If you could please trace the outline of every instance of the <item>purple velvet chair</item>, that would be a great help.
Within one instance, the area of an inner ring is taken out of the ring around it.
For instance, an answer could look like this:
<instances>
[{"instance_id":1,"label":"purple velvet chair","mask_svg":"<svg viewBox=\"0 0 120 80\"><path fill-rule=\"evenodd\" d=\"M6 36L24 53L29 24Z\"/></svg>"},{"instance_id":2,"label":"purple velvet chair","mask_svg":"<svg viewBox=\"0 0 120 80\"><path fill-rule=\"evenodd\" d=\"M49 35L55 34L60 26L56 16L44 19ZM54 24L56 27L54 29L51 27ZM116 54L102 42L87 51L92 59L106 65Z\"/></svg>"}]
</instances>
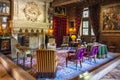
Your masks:
<instances>
[{"instance_id":1,"label":"purple velvet chair","mask_svg":"<svg viewBox=\"0 0 120 80\"><path fill-rule=\"evenodd\" d=\"M78 48L75 54L73 55L68 55L66 58L66 66L67 68L68 61L72 61L76 63L76 69L77 67L78 60L80 63L81 68L82 67L82 63L81 65L83 58L85 51L86 53L86 48ZM73 53L72 52L72 54L73 54Z\"/></svg>"},{"instance_id":2,"label":"purple velvet chair","mask_svg":"<svg viewBox=\"0 0 120 80\"><path fill-rule=\"evenodd\" d=\"M87 52L87 55L84 56L89 58L88 59L92 60L93 57L95 62L96 62L96 58L98 51L98 47L100 46L92 46L90 52Z\"/></svg>"}]
</instances>

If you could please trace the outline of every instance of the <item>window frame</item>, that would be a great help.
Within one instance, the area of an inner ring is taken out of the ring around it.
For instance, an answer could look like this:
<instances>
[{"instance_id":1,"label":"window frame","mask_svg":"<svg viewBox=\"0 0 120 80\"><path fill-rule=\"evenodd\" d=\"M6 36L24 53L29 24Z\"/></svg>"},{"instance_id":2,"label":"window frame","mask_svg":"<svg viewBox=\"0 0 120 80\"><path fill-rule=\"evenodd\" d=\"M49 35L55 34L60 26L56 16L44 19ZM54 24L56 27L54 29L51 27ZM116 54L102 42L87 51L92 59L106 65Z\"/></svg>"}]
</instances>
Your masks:
<instances>
[{"instance_id":1,"label":"window frame","mask_svg":"<svg viewBox=\"0 0 120 80\"><path fill-rule=\"evenodd\" d=\"M84 16L84 11L88 11L88 17L83 17L82 15L82 36L96 36L94 35L96 34L92 35L92 30L93 30L92 26L90 22L90 12L88 7L86 8L83 9L83 14ZM84 21L88 21L88 28L83 28L83 23ZM88 35L84 35L83 33L83 29L88 29ZM93 33L94 33L94 32L93 31Z\"/></svg>"}]
</instances>

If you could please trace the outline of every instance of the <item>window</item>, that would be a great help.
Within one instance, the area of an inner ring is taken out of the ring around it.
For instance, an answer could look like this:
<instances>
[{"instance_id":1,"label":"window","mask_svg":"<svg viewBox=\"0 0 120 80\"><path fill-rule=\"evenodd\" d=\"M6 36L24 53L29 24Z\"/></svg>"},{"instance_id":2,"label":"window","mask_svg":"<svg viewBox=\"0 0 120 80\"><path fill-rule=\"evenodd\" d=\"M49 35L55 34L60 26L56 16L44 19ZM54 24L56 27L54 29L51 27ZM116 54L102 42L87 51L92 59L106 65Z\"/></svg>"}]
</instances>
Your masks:
<instances>
[{"instance_id":1,"label":"window","mask_svg":"<svg viewBox=\"0 0 120 80\"><path fill-rule=\"evenodd\" d=\"M88 35L88 31L89 25L88 21L83 21L83 35Z\"/></svg>"},{"instance_id":2,"label":"window","mask_svg":"<svg viewBox=\"0 0 120 80\"><path fill-rule=\"evenodd\" d=\"M83 13L82 26L82 35L85 36L83 35L88 36L94 36L93 28L92 27L89 20L89 8L85 8L83 9Z\"/></svg>"},{"instance_id":3,"label":"window","mask_svg":"<svg viewBox=\"0 0 120 80\"><path fill-rule=\"evenodd\" d=\"M89 11L84 11L83 14L84 19L85 18L89 17Z\"/></svg>"}]
</instances>

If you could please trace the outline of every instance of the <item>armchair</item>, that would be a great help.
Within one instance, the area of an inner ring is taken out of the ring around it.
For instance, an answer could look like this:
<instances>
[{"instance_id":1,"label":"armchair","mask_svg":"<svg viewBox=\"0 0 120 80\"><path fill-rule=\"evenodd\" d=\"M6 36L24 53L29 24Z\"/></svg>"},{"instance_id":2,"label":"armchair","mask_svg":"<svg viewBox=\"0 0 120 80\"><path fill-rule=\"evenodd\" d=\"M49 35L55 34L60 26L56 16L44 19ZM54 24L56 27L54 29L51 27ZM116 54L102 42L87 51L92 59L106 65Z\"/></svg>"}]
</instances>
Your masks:
<instances>
[{"instance_id":1,"label":"armchair","mask_svg":"<svg viewBox=\"0 0 120 80\"><path fill-rule=\"evenodd\" d=\"M55 53L55 51L53 50L48 50L40 49L36 51L36 57L37 61L36 59L37 63L37 69L38 77L50 78L54 78L56 75L57 60Z\"/></svg>"},{"instance_id":2,"label":"armchair","mask_svg":"<svg viewBox=\"0 0 120 80\"><path fill-rule=\"evenodd\" d=\"M69 36L63 36L63 41L61 45L62 48L65 47L68 49L69 43Z\"/></svg>"},{"instance_id":3,"label":"armchair","mask_svg":"<svg viewBox=\"0 0 120 80\"><path fill-rule=\"evenodd\" d=\"M50 38L48 43L47 44L47 49L56 50L56 47L55 38Z\"/></svg>"},{"instance_id":4,"label":"armchair","mask_svg":"<svg viewBox=\"0 0 120 80\"><path fill-rule=\"evenodd\" d=\"M80 48L78 48L75 54L76 55L70 55L69 57L69 54L67 58L66 59L66 68L67 66L68 61L72 61L76 63L76 69L77 67L78 60L80 63L81 68L82 67L82 63L81 65L83 58L83 56L86 51L86 48L84 47Z\"/></svg>"},{"instance_id":5,"label":"armchair","mask_svg":"<svg viewBox=\"0 0 120 80\"><path fill-rule=\"evenodd\" d=\"M86 57L88 57L88 59L92 60L93 57L95 62L96 62L96 58L98 51L99 46L92 46L90 52L86 52L85 58Z\"/></svg>"}]
</instances>

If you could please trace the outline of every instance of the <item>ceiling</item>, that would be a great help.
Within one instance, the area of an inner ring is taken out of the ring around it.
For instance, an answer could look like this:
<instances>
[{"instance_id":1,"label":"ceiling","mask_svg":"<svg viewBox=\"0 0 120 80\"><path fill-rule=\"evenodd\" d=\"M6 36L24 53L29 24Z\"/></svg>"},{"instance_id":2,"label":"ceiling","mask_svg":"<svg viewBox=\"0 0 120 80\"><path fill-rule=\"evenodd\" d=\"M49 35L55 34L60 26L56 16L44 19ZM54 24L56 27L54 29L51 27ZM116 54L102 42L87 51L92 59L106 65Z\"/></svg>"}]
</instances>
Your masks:
<instances>
[{"instance_id":1,"label":"ceiling","mask_svg":"<svg viewBox=\"0 0 120 80\"><path fill-rule=\"evenodd\" d=\"M120 1L120 0L53 0L52 5L53 7L62 6L77 5L75 6L79 5L86 6L91 6L91 5L103 3L108 2L116 1Z\"/></svg>"}]
</instances>

